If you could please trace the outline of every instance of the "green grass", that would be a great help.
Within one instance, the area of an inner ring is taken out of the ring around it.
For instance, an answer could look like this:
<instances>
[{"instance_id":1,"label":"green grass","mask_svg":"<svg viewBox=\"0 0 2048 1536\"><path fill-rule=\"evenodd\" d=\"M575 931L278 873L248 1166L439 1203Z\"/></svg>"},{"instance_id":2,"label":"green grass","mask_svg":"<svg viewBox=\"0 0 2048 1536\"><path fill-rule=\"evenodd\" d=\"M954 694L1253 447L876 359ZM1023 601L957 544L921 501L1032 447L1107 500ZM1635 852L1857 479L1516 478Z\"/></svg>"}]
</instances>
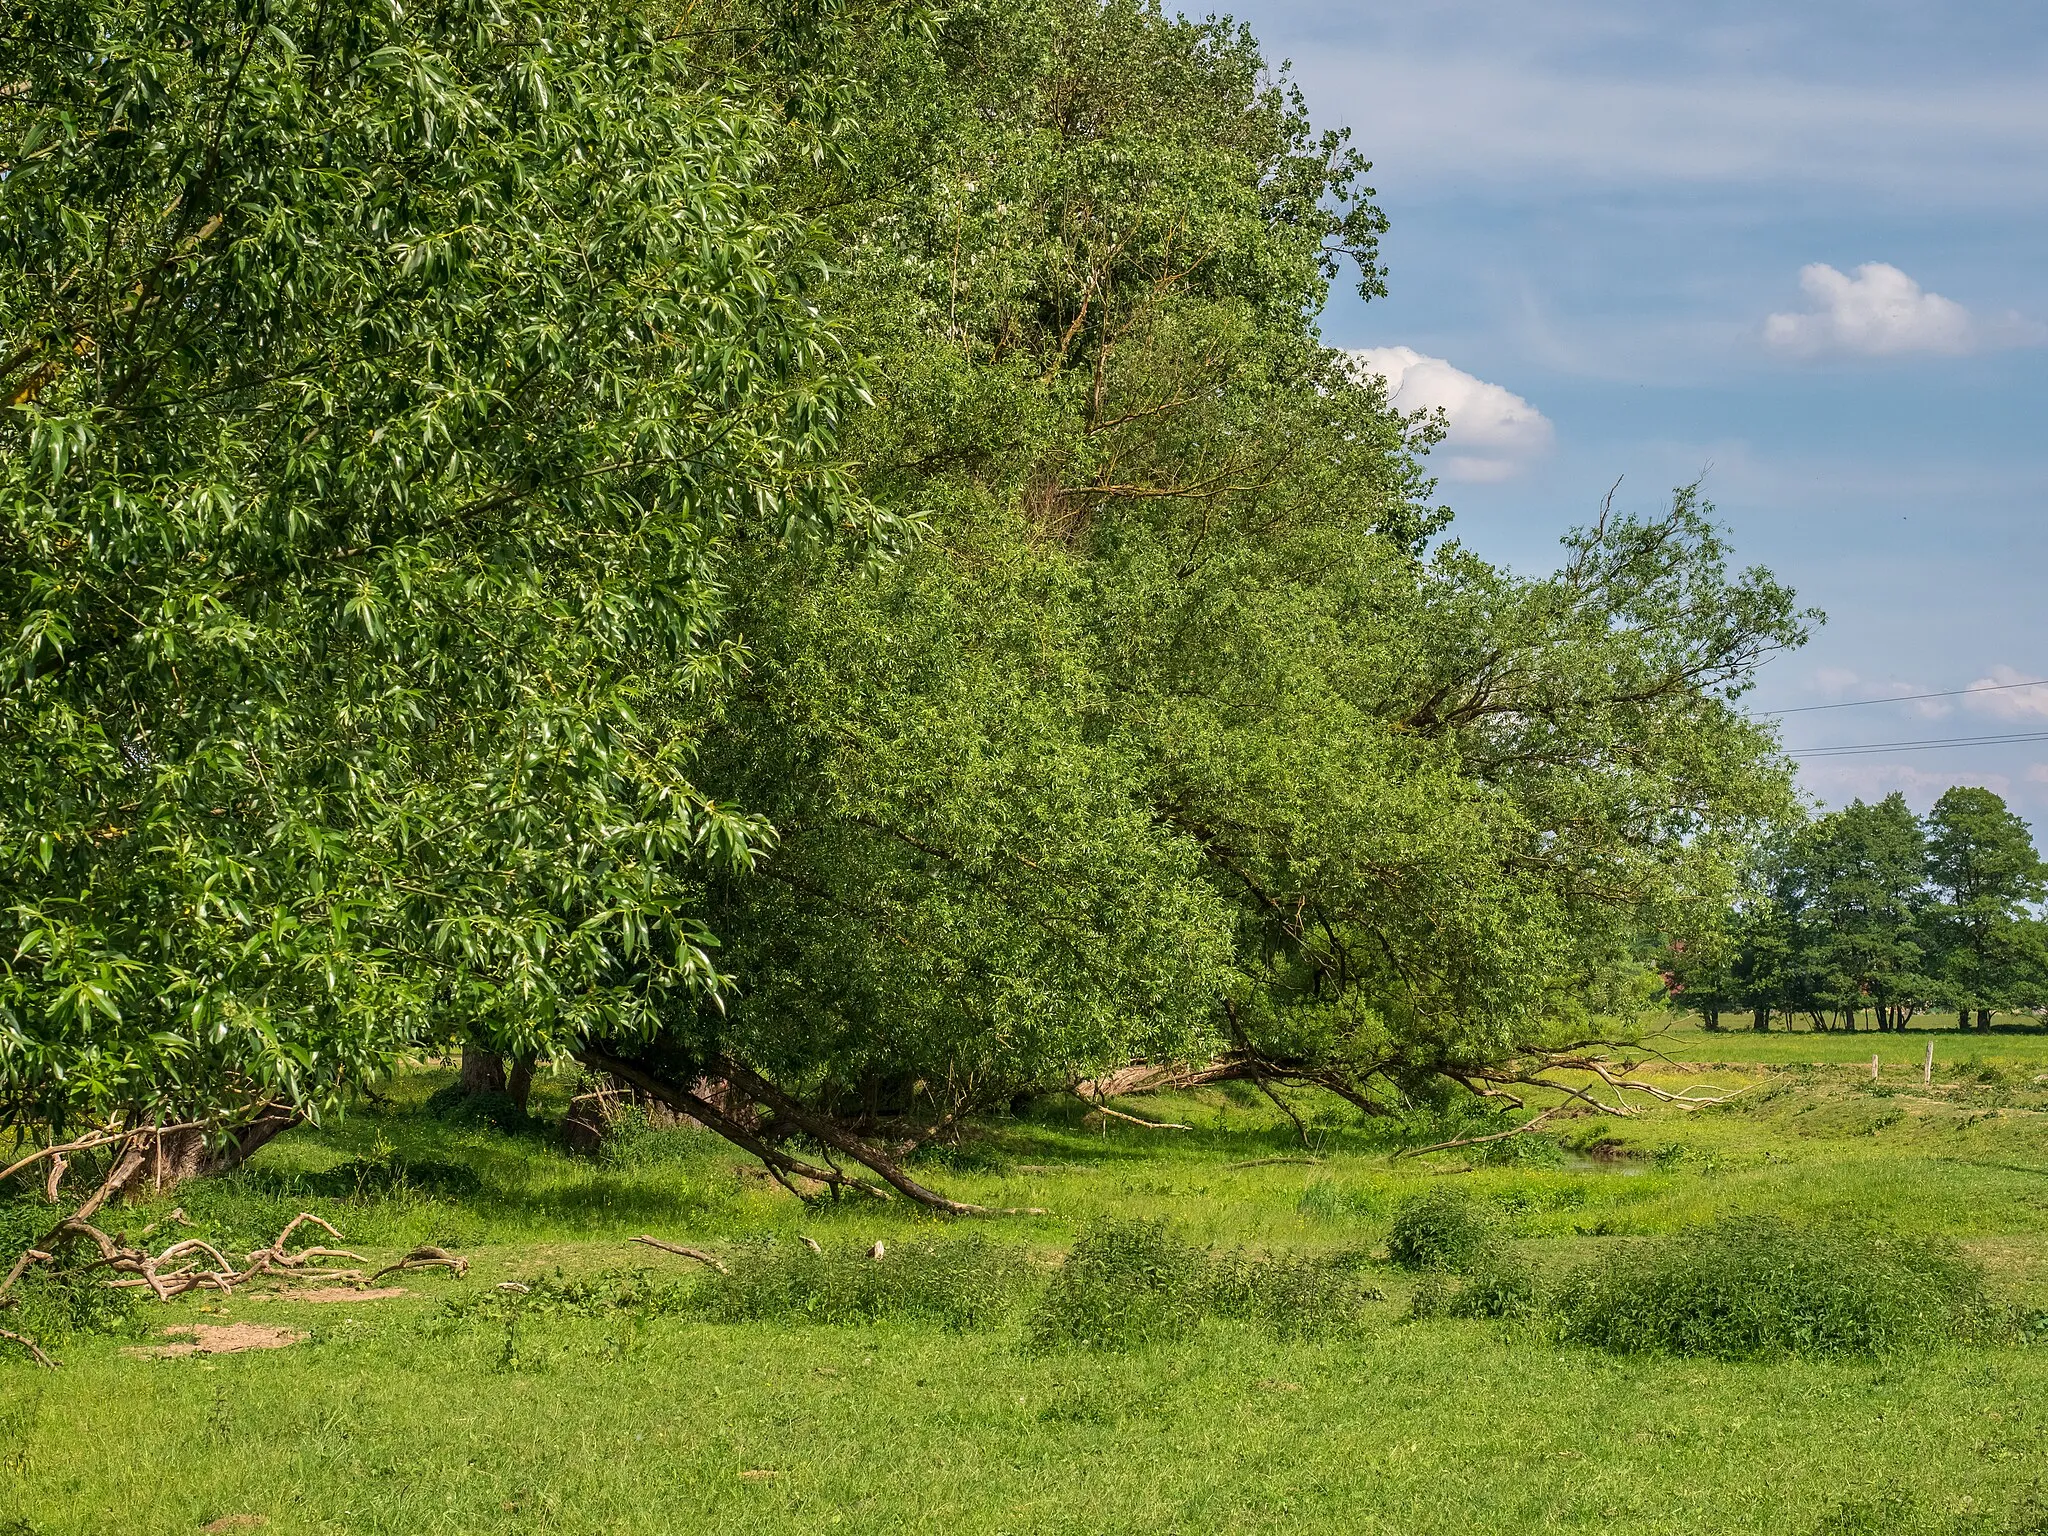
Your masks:
<instances>
[{"instance_id":1,"label":"green grass","mask_svg":"<svg viewBox=\"0 0 2048 1536\"><path fill-rule=\"evenodd\" d=\"M423 1073L338 1127L282 1138L243 1176L177 1192L204 1231L252 1246L302 1208L324 1213L378 1261L426 1241L470 1254L471 1277L409 1276L401 1299L323 1307L255 1294L146 1307L147 1326L230 1319L307 1328L311 1342L275 1353L153 1361L123 1355L134 1340L85 1334L61 1340L59 1374L0 1357L0 1533L184 1532L236 1513L266 1516L269 1532L1390 1532L2047 1532L2048 1348L1944 1344L1886 1355L1731 1362L1557 1346L1543 1321L1409 1320L1419 1276L1383 1261L1403 1203L1448 1186L1464 1192L1517 1262L1547 1282L1732 1215L1949 1240L1983 1268L1995 1300L2019 1311L2048 1307L2048 1116L2038 1104L2048 1041L2030 1034L1935 1038L1972 1056L1928 1089L1817 1049L1774 1065L1713 1048L1745 1037L1691 1032L1668 1057L1731 1066L1668 1079L1748 1089L1714 1110L1564 1121L1546 1159L1479 1164L1476 1152L1395 1158L1428 1124L1382 1129L1303 1097L1313 1151L1251 1095L1213 1090L1138 1106L1197 1129L1149 1132L1059 1106L994 1126L924 1173L968 1199L1050 1207L1053 1216L947 1226L895 1205L804 1206L703 1134L654 1133L601 1162L428 1116L419 1106L443 1077ZM1208 1307L1135 1349L1033 1348L1033 1311L1078 1236L1111 1221L1152 1221L1232 1274L1343 1275L1357 1304L1337 1330L1299 1340L1258 1308ZM905 1264L970 1232L996 1254L945 1254L962 1280L883 1286L854 1258L878 1238ZM723 1301L709 1272L627 1242L642 1231L752 1259L761 1276ZM499 1306L495 1284L557 1276L575 1305ZM602 1302L622 1268L662 1304ZM800 1234L824 1246L830 1271L794 1271ZM1858 1045L1925 1047L1910 1036L1858 1036Z\"/></svg>"}]
</instances>

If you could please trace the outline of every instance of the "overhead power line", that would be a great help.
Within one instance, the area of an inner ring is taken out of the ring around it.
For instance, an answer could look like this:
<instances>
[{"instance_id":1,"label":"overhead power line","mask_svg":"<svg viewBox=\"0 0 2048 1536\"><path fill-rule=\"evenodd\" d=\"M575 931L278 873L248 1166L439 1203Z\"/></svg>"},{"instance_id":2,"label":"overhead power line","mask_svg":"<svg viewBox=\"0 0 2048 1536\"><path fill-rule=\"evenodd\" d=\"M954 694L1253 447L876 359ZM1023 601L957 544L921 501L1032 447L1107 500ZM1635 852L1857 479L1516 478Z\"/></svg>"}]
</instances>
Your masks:
<instances>
[{"instance_id":1,"label":"overhead power line","mask_svg":"<svg viewBox=\"0 0 2048 1536\"><path fill-rule=\"evenodd\" d=\"M1980 686L1866 700L1792 707L1784 709L1755 711L1758 716L1779 716L1798 713L1882 705L2026 688L2048 686L2048 680Z\"/></svg>"},{"instance_id":2,"label":"overhead power line","mask_svg":"<svg viewBox=\"0 0 2048 1536\"><path fill-rule=\"evenodd\" d=\"M1940 749L2048 741L2048 730L2027 732L1963 737L1836 745L1792 750L1787 755L1799 758L1808 758L1868 754L1893 751Z\"/></svg>"}]
</instances>

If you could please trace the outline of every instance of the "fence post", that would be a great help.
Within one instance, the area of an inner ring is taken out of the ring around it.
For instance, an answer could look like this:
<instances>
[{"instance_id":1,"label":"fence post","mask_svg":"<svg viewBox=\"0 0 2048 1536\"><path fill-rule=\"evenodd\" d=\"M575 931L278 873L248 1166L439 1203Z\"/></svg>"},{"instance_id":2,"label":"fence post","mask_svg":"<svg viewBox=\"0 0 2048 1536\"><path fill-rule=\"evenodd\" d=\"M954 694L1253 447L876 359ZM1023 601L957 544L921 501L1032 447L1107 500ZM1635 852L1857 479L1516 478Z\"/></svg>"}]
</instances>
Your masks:
<instances>
[{"instance_id":1,"label":"fence post","mask_svg":"<svg viewBox=\"0 0 2048 1536\"><path fill-rule=\"evenodd\" d=\"M1871 1079L1874 1083L1879 1080L1880 1060L1878 1054L1874 1053L1871 1062L1870 1070L1871 1074Z\"/></svg>"},{"instance_id":2,"label":"fence post","mask_svg":"<svg viewBox=\"0 0 2048 1536\"><path fill-rule=\"evenodd\" d=\"M1930 1037L1927 1042L1923 1072L1923 1085L1931 1085L1931 1079L1934 1054L1934 1040Z\"/></svg>"}]
</instances>

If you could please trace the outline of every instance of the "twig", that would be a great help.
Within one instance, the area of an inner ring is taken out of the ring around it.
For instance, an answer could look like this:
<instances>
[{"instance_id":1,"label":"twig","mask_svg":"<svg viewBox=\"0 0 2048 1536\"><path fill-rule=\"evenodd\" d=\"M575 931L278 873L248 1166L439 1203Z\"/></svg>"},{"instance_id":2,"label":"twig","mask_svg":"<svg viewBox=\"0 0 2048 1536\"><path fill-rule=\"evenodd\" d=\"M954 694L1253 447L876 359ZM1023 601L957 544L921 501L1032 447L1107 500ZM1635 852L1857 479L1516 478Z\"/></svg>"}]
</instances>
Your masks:
<instances>
[{"instance_id":1,"label":"twig","mask_svg":"<svg viewBox=\"0 0 2048 1536\"><path fill-rule=\"evenodd\" d=\"M673 1254L695 1260L708 1266L720 1274L729 1274L729 1270L725 1263L712 1254L699 1249L675 1244L645 1234L631 1238L631 1242L646 1245Z\"/></svg>"}]
</instances>

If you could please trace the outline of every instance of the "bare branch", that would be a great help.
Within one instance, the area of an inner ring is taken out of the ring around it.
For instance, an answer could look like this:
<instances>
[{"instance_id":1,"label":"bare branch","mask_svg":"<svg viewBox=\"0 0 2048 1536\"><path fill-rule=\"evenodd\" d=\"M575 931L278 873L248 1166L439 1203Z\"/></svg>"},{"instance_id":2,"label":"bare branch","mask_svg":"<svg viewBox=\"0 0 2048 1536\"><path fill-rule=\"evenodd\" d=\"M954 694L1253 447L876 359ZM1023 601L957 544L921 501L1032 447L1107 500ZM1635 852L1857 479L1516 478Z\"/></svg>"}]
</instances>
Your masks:
<instances>
[{"instance_id":1,"label":"bare branch","mask_svg":"<svg viewBox=\"0 0 2048 1536\"><path fill-rule=\"evenodd\" d=\"M701 1249L671 1243L642 1233L628 1241L645 1245L662 1251L695 1260L722 1274L730 1274L727 1265L715 1256Z\"/></svg>"},{"instance_id":2,"label":"bare branch","mask_svg":"<svg viewBox=\"0 0 2048 1536\"><path fill-rule=\"evenodd\" d=\"M60 1363L45 1352L30 1338L20 1333L0 1327L0 1339L15 1343L25 1350L37 1364L47 1369L57 1369Z\"/></svg>"}]
</instances>

